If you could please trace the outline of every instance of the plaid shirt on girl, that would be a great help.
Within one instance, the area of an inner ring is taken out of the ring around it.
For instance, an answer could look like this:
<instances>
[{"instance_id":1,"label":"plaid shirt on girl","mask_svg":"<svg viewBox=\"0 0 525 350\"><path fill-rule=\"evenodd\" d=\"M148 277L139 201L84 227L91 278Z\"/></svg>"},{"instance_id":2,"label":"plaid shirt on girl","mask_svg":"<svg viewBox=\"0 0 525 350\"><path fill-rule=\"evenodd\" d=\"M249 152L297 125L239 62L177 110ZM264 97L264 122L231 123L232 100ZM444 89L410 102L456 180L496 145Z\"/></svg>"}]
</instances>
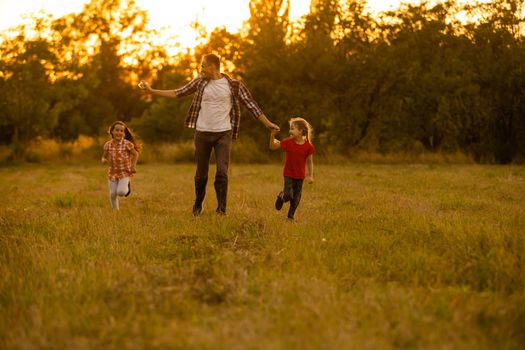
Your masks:
<instances>
[{"instance_id":1,"label":"plaid shirt on girl","mask_svg":"<svg viewBox=\"0 0 525 350\"><path fill-rule=\"evenodd\" d=\"M242 102L256 119L260 116L263 112L251 95L250 93L243 83L235 79L231 78L225 74L221 73L222 76L226 78L230 86L232 103L232 108L230 112L230 120L232 127L232 138L237 139L239 135L241 113L240 106L240 102ZM196 128L196 124L201 106L204 89L210 80L199 76L180 88L174 90L178 97L186 96L196 92L195 96L194 96L185 121L185 125L190 128Z\"/></svg>"},{"instance_id":2,"label":"plaid shirt on girl","mask_svg":"<svg viewBox=\"0 0 525 350\"><path fill-rule=\"evenodd\" d=\"M106 142L103 148L107 156L110 166L109 165L108 176L109 180L117 180L121 179L125 177L129 177L133 176L131 169L131 155L130 150L135 147L133 143L125 139L119 141L111 140Z\"/></svg>"}]
</instances>

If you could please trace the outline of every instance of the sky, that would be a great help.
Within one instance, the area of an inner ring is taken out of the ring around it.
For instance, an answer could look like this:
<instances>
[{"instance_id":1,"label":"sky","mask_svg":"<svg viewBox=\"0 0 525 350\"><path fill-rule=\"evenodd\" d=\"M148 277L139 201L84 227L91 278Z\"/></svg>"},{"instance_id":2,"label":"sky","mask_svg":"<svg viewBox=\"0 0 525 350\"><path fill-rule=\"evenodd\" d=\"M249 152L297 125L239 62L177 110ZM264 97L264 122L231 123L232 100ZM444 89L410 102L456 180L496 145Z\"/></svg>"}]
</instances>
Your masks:
<instances>
[{"instance_id":1,"label":"sky","mask_svg":"<svg viewBox=\"0 0 525 350\"><path fill-rule=\"evenodd\" d=\"M193 47L195 43L195 33L189 25L196 19L210 31L215 27L224 26L231 32L236 32L249 16L248 0L136 0L137 6L149 12L151 29L162 29L168 35L178 35L182 47ZM24 14L38 12L42 10L51 14L56 18L74 12L82 11L84 4L90 2L88 0L0 0L0 31L24 22ZM310 0L291 0L291 15L292 19L298 18L309 11ZM372 10L377 11L387 10L391 7L397 7L401 0L369 0L368 3Z\"/></svg>"}]
</instances>

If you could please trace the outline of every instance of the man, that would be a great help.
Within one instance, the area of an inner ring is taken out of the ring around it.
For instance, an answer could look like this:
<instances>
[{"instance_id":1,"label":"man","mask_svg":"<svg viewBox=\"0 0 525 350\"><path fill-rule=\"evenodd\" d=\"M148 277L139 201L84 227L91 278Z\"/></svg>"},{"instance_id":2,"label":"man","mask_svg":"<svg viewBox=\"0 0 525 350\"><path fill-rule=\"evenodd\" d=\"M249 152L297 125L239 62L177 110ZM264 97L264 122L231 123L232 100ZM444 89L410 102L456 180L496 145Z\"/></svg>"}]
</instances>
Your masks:
<instances>
[{"instance_id":1,"label":"man","mask_svg":"<svg viewBox=\"0 0 525 350\"><path fill-rule=\"evenodd\" d=\"M228 184L228 171L232 141L238 137L240 125L240 101L244 104L254 117L260 121L269 129L280 130L277 125L269 121L242 82L231 78L225 74L220 72L220 58L212 53L204 56L201 62L201 75L180 88L173 90L162 90L152 89L149 84L141 81L139 87L148 91L153 95L174 98L195 94L187 115L185 123L187 127L196 129L194 138L196 167L195 180L195 202L193 208L193 215L198 216L202 214L208 176L208 171L211 152L214 148L217 165L214 185L217 198L217 205L216 214L225 215Z\"/></svg>"}]
</instances>

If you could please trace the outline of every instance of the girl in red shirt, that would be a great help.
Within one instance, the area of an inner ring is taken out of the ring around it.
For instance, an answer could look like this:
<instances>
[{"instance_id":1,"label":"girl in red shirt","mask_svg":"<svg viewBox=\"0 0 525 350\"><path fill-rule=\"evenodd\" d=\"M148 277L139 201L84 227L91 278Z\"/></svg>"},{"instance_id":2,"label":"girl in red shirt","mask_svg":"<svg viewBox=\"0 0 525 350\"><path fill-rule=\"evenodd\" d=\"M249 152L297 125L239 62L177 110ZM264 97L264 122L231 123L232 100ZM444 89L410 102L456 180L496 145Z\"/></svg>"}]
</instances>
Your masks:
<instances>
[{"instance_id":1,"label":"girl in red shirt","mask_svg":"<svg viewBox=\"0 0 525 350\"><path fill-rule=\"evenodd\" d=\"M140 151L140 144L136 138L123 121L116 121L110 127L108 133L112 136L112 140L106 142L103 147L102 164L109 164L108 175L110 200L112 209L119 210L118 196L128 196L131 192L131 186L130 184L131 178L136 171L135 169Z\"/></svg>"},{"instance_id":2,"label":"girl in red shirt","mask_svg":"<svg viewBox=\"0 0 525 350\"><path fill-rule=\"evenodd\" d=\"M304 118L292 118L289 122L289 131L290 137L280 141L275 138L275 134L279 131L271 130L270 144L269 146L271 150L283 149L286 153L283 175L284 175L284 189L278 195L275 204L275 209L280 210L285 202L290 202L290 207L288 213L288 219L293 222L295 212L299 204L301 198L303 181L306 177L307 182L311 184L314 180L313 173L313 156L315 149L311 143L312 135L312 127Z\"/></svg>"}]
</instances>

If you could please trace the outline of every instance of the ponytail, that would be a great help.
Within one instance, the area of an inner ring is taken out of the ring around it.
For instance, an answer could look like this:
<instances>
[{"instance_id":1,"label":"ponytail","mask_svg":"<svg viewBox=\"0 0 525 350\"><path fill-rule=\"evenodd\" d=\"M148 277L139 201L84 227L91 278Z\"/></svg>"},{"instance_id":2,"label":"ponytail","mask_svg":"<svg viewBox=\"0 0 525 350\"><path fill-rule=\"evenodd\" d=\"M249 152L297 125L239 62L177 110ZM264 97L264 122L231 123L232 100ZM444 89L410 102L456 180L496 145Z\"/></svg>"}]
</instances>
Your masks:
<instances>
[{"instance_id":1,"label":"ponytail","mask_svg":"<svg viewBox=\"0 0 525 350\"><path fill-rule=\"evenodd\" d=\"M291 124L289 125L294 124L302 133L302 135L306 137L306 139L310 144L313 138L313 128L304 118L296 117L295 118L291 118L289 122Z\"/></svg>"}]
</instances>

